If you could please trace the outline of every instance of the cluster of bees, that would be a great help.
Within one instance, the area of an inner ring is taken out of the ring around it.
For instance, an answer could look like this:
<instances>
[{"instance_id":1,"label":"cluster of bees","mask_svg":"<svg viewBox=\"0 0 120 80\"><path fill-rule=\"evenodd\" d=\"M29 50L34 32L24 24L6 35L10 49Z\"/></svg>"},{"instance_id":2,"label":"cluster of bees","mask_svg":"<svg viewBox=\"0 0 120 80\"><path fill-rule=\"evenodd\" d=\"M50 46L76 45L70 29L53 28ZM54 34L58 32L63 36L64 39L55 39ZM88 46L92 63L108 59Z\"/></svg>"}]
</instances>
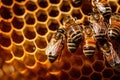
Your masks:
<instances>
[{"instance_id":1,"label":"cluster of bees","mask_svg":"<svg viewBox=\"0 0 120 80\"><path fill-rule=\"evenodd\" d=\"M86 25L82 24L78 24L76 21L77 19L70 16L65 16L63 20L63 28L58 29L56 33L52 36L51 40L48 45L46 49L46 55L48 55L48 58L51 63L52 63L61 56L62 52L64 48L65 42L67 45L67 47L70 53L76 53L74 52L78 49L79 45L82 45L83 49L83 52L86 57L90 59L91 58L92 58L97 48L99 48L103 54L103 56L105 59L109 64L112 67L117 71L120 72L120 54L118 50L114 48L113 43L114 41L119 44L120 44L120 40L119 42L120 36L120 14L118 13L112 13L112 10L109 4L106 0L92 0L91 2L93 7L93 11L89 15L87 18L89 22L90 23ZM73 0L74 2L79 3L80 0Z\"/></svg>"}]
</instances>

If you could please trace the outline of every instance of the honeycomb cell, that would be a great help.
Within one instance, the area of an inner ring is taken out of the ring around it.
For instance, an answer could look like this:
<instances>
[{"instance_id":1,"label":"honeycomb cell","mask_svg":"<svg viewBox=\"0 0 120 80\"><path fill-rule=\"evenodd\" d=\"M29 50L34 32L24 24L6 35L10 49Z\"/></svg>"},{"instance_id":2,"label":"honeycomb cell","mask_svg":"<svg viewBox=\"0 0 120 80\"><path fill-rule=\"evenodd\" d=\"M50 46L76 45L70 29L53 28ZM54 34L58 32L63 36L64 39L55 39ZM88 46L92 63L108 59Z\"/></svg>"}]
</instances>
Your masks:
<instances>
[{"instance_id":1,"label":"honeycomb cell","mask_svg":"<svg viewBox=\"0 0 120 80\"><path fill-rule=\"evenodd\" d=\"M70 78L70 77L67 72L63 71L61 71L60 76L60 80L69 80Z\"/></svg>"},{"instance_id":2,"label":"honeycomb cell","mask_svg":"<svg viewBox=\"0 0 120 80\"><path fill-rule=\"evenodd\" d=\"M8 8L2 6L0 9L0 14L3 19L11 19L13 15L11 10L12 9Z\"/></svg>"},{"instance_id":3,"label":"honeycomb cell","mask_svg":"<svg viewBox=\"0 0 120 80\"><path fill-rule=\"evenodd\" d=\"M25 12L25 8L21 5L17 4L14 4L13 8L13 12L18 16L22 16Z\"/></svg>"},{"instance_id":4,"label":"honeycomb cell","mask_svg":"<svg viewBox=\"0 0 120 80\"><path fill-rule=\"evenodd\" d=\"M24 22L23 18L14 17L12 21L12 24L14 28L19 29L23 28L24 26Z\"/></svg>"},{"instance_id":5,"label":"honeycomb cell","mask_svg":"<svg viewBox=\"0 0 120 80\"><path fill-rule=\"evenodd\" d=\"M22 45L24 45L24 49L31 54L36 50L36 47L33 41L29 41L25 40L27 41Z\"/></svg>"},{"instance_id":6,"label":"honeycomb cell","mask_svg":"<svg viewBox=\"0 0 120 80\"><path fill-rule=\"evenodd\" d=\"M45 51L39 51L39 49L35 54L35 58L39 61L41 62L45 62L47 59L47 54L46 56Z\"/></svg>"},{"instance_id":7,"label":"honeycomb cell","mask_svg":"<svg viewBox=\"0 0 120 80\"><path fill-rule=\"evenodd\" d=\"M26 68L23 62L16 59L15 58L12 62L13 65L16 71L17 70L19 72L21 72L25 70Z\"/></svg>"},{"instance_id":8,"label":"honeycomb cell","mask_svg":"<svg viewBox=\"0 0 120 80\"><path fill-rule=\"evenodd\" d=\"M36 35L35 31L33 27L25 27L23 31L25 37L30 40L35 38L36 36Z\"/></svg>"},{"instance_id":9,"label":"honeycomb cell","mask_svg":"<svg viewBox=\"0 0 120 80\"><path fill-rule=\"evenodd\" d=\"M118 75L119 76L115 75L110 79L113 80L120 80L120 76Z\"/></svg>"},{"instance_id":10,"label":"honeycomb cell","mask_svg":"<svg viewBox=\"0 0 120 80\"><path fill-rule=\"evenodd\" d=\"M73 7L80 7L83 1L84 0L75 0L77 1L77 3L73 1L76 1L74 0L72 0L71 3Z\"/></svg>"},{"instance_id":11,"label":"honeycomb cell","mask_svg":"<svg viewBox=\"0 0 120 80\"><path fill-rule=\"evenodd\" d=\"M38 23L35 27L36 30L38 34L43 35L43 36L48 32L47 28L45 24L40 24Z\"/></svg>"},{"instance_id":12,"label":"honeycomb cell","mask_svg":"<svg viewBox=\"0 0 120 80\"><path fill-rule=\"evenodd\" d=\"M70 76L75 79L79 78L81 74L79 69L73 68L71 68L69 72Z\"/></svg>"},{"instance_id":13,"label":"honeycomb cell","mask_svg":"<svg viewBox=\"0 0 120 80\"><path fill-rule=\"evenodd\" d=\"M110 1L109 3L112 9L113 14L115 11L116 13L117 8L117 4L113 1Z\"/></svg>"},{"instance_id":14,"label":"honeycomb cell","mask_svg":"<svg viewBox=\"0 0 120 80\"><path fill-rule=\"evenodd\" d=\"M17 80L27 80L25 76L19 73L17 73L14 79Z\"/></svg>"},{"instance_id":15,"label":"honeycomb cell","mask_svg":"<svg viewBox=\"0 0 120 80\"><path fill-rule=\"evenodd\" d=\"M72 13L72 17L76 17L77 19L81 19L82 17L82 15L79 9L77 10L73 10Z\"/></svg>"},{"instance_id":16,"label":"honeycomb cell","mask_svg":"<svg viewBox=\"0 0 120 80\"><path fill-rule=\"evenodd\" d=\"M34 56L35 55L26 54L24 58L24 63L26 67L33 67L34 66L36 62Z\"/></svg>"},{"instance_id":17,"label":"honeycomb cell","mask_svg":"<svg viewBox=\"0 0 120 80\"><path fill-rule=\"evenodd\" d=\"M49 2L53 4L57 4L61 1L59 0L48 0L51 1Z\"/></svg>"},{"instance_id":18,"label":"honeycomb cell","mask_svg":"<svg viewBox=\"0 0 120 80\"><path fill-rule=\"evenodd\" d=\"M93 72L91 66L89 65L84 65L82 68L82 73L83 75L87 75L87 76L91 74Z\"/></svg>"},{"instance_id":19,"label":"honeycomb cell","mask_svg":"<svg viewBox=\"0 0 120 80\"><path fill-rule=\"evenodd\" d=\"M35 80L35 79L37 76L37 74L31 71L30 71L28 75L27 80Z\"/></svg>"},{"instance_id":20,"label":"honeycomb cell","mask_svg":"<svg viewBox=\"0 0 120 80\"><path fill-rule=\"evenodd\" d=\"M11 6L13 2L13 0L1 0L2 3L8 6Z\"/></svg>"},{"instance_id":21,"label":"honeycomb cell","mask_svg":"<svg viewBox=\"0 0 120 80\"><path fill-rule=\"evenodd\" d=\"M10 32L11 28L11 26L10 22L4 21L2 20L0 23L1 28L0 26L1 31L6 32L8 32L6 33Z\"/></svg>"},{"instance_id":22,"label":"honeycomb cell","mask_svg":"<svg viewBox=\"0 0 120 80\"><path fill-rule=\"evenodd\" d=\"M99 73L94 72L91 76L90 75L91 80L101 80L102 79L102 75Z\"/></svg>"},{"instance_id":23,"label":"honeycomb cell","mask_svg":"<svg viewBox=\"0 0 120 80\"><path fill-rule=\"evenodd\" d=\"M49 8L48 9L49 16L53 17L57 17L59 15L59 11L57 7L53 6L52 6Z\"/></svg>"},{"instance_id":24,"label":"honeycomb cell","mask_svg":"<svg viewBox=\"0 0 120 80\"><path fill-rule=\"evenodd\" d=\"M92 12L92 7L90 3L91 2L85 2L87 3L82 4L81 9L84 14L87 15Z\"/></svg>"},{"instance_id":25,"label":"honeycomb cell","mask_svg":"<svg viewBox=\"0 0 120 80\"><path fill-rule=\"evenodd\" d=\"M38 37L35 41L36 44L38 48L42 49L46 48L47 44L46 40L44 40L46 39L42 37Z\"/></svg>"},{"instance_id":26,"label":"honeycomb cell","mask_svg":"<svg viewBox=\"0 0 120 80\"><path fill-rule=\"evenodd\" d=\"M14 45L13 44L12 49L14 56L19 58L23 56L24 54L23 46L19 45Z\"/></svg>"},{"instance_id":27,"label":"honeycomb cell","mask_svg":"<svg viewBox=\"0 0 120 80\"><path fill-rule=\"evenodd\" d=\"M101 72L104 68L105 67L102 61L96 61L93 65L93 69L96 71Z\"/></svg>"},{"instance_id":28,"label":"honeycomb cell","mask_svg":"<svg viewBox=\"0 0 120 80\"><path fill-rule=\"evenodd\" d=\"M82 66L83 64L82 58L79 56L73 56L73 58L71 62L72 62L72 65L77 66Z\"/></svg>"},{"instance_id":29,"label":"honeycomb cell","mask_svg":"<svg viewBox=\"0 0 120 80\"><path fill-rule=\"evenodd\" d=\"M26 0L16 0L14 1L20 2L24 2Z\"/></svg>"},{"instance_id":30,"label":"honeycomb cell","mask_svg":"<svg viewBox=\"0 0 120 80\"><path fill-rule=\"evenodd\" d=\"M0 44L5 47L9 47L11 44L11 40L9 36L7 35L1 34L0 32Z\"/></svg>"},{"instance_id":31,"label":"honeycomb cell","mask_svg":"<svg viewBox=\"0 0 120 80\"><path fill-rule=\"evenodd\" d=\"M32 1L27 1L25 5L27 9L27 10L31 11L35 11L37 8L36 4Z\"/></svg>"},{"instance_id":32,"label":"honeycomb cell","mask_svg":"<svg viewBox=\"0 0 120 80\"><path fill-rule=\"evenodd\" d=\"M38 0L38 5L43 8L45 8L49 5L48 4L47 0Z\"/></svg>"},{"instance_id":33,"label":"honeycomb cell","mask_svg":"<svg viewBox=\"0 0 120 80\"><path fill-rule=\"evenodd\" d=\"M89 77L85 76L80 76L82 77L78 80L90 80Z\"/></svg>"},{"instance_id":34,"label":"honeycomb cell","mask_svg":"<svg viewBox=\"0 0 120 80\"><path fill-rule=\"evenodd\" d=\"M46 76L46 80L59 80L57 76L52 74L48 74L50 75Z\"/></svg>"},{"instance_id":35,"label":"honeycomb cell","mask_svg":"<svg viewBox=\"0 0 120 80\"><path fill-rule=\"evenodd\" d=\"M40 77L44 77L45 79L45 75L46 76L48 71L45 66L40 66L40 67L37 73L39 76Z\"/></svg>"},{"instance_id":36,"label":"honeycomb cell","mask_svg":"<svg viewBox=\"0 0 120 80\"><path fill-rule=\"evenodd\" d=\"M25 19L26 23L30 25L34 25L35 23L35 19L33 14L27 13L25 17Z\"/></svg>"},{"instance_id":37,"label":"honeycomb cell","mask_svg":"<svg viewBox=\"0 0 120 80\"><path fill-rule=\"evenodd\" d=\"M102 73L103 77L106 78L110 78L113 74L113 73L112 69L106 68L108 69L104 69L104 71Z\"/></svg>"},{"instance_id":38,"label":"honeycomb cell","mask_svg":"<svg viewBox=\"0 0 120 80\"><path fill-rule=\"evenodd\" d=\"M61 68L63 70L70 70L71 66L72 66L68 60L66 59L61 58L63 61Z\"/></svg>"},{"instance_id":39,"label":"honeycomb cell","mask_svg":"<svg viewBox=\"0 0 120 80\"><path fill-rule=\"evenodd\" d=\"M20 42L24 41L24 38L21 31L17 31L13 30L11 35L13 42L18 43L22 43Z\"/></svg>"},{"instance_id":40,"label":"honeycomb cell","mask_svg":"<svg viewBox=\"0 0 120 80\"><path fill-rule=\"evenodd\" d=\"M58 29L60 25L59 25L58 21L54 20L49 20L48 22L48 26L50 30L54 31Z\"/></svg>"},{"instance_id":41,"label":"honeycomb cell","mask_svg":"<svg viewBox=\"0 0 120 80\"><path fill-rule=\"evenodd\" d=\"M63 1L60 6L60 10L63 12L69 12L71 8L71 7L68 1Z\"/></svg>"},{"instance_id":42,"label":"honeycomb cell","mask_svg":"<svg viewBox=\"0 0 120 80\"><path fill-rule=\"evenodd\" d=\"M39 10L38 12L37 10L36 16L38 21L43 22L45 22L47 19L48 18L47 13L43 10Z\"/></svg>"}]
</instances>

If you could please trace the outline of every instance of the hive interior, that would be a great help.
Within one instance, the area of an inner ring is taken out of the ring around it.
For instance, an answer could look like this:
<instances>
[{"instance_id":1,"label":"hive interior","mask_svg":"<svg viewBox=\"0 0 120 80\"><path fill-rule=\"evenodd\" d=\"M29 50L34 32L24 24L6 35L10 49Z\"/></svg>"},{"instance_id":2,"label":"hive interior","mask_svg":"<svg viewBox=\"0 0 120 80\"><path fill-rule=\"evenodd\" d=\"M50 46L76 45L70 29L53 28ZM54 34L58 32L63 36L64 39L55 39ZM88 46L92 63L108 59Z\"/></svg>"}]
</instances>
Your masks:
<instances>
[{"instance_id":1,"label":"hive interior","mask_svg":"<svg viewBox=\"0 0 120 80\"><path fill-rule=\"evenodd\" d=\"M48 60L47 56L45 54L45 49L51 38L52 34L54 34L57 29L62 27L62 25L61 21L64 16L69 15L73 17L77 17L77 22L81 23L85 21L86 17L92 10L91 4L89 0L85 0L82 4L78 5L76 5L69 0L0 0L0 79L5 80L111 80L120 80L120 73L117 72L111 68L109 64L105 61L101 52L97 51L96 52L93 58L89 60L86 58L82 52L82 49L80 45L79 49L73 54L69 53L67 49L65 48L64 47L64 52L59 60L51 64ZM108 0L111 6L113 12L120 12L120 0Z\"/></svg>"}]
</instances>

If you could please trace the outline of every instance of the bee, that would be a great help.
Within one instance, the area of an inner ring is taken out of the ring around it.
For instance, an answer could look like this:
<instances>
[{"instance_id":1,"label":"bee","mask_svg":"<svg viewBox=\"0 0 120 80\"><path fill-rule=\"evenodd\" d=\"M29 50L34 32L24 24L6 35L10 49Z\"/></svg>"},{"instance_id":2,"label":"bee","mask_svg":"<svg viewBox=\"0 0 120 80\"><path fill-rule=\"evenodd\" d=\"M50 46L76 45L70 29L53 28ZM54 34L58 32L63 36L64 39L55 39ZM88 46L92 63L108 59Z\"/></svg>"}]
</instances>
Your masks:
<instances>
[{"instance_id":1,"label":"bee","mask_svg":"<svg viewBox=\"0 0 120 80\"><path fill-rule=\"evenodd\" d=\"M80 45L83 39L83 30L82 25L80 25L76 22L76 18L73 18L69 16L65 16L67 17L64 17L63 21L63 25L66 31L67 41L67 46L70 53L74 53L77 49L79 47L79 43Z\"/></svg>"},{"instance_id":2,"label":"bee","mask_svg":"<svg viewBox=\"0 0 120 80\"><path fill-rule=\"evenodd\" d=\"M65 30L63 29L58 29L57 31L52 37L47 47L46 48L46 55L47 55L50 62L53 63L55 61L56 61L57 58L61 56L63 48L64 48L64 44L65 34Z\"/></svg>"},{"instance_id":3,"label":"bee","mask_svg":"<svg viewBox=\"0 0 120 80\"><path fill-rule=\"evenodd\" d=\"M85 26L84 32L85 38L85 44L83 46L83 52L88 59L91 59L93 56L96 50L96 42L93 36L93 31L91 27L89 26Z\"/></svg>"},{"instance_id":4,"label":"bee","mask_svg":"<svg viewBox=\"0 0 120 80\"><path fill-rule=\"evenodd\" d=\"M108 4L107 0L92 0L93 10L93 11L97 11L103 15L105 22L109 23L109 20L112 14L112 10L109 3Z\"/></svg>"}]
</instances>

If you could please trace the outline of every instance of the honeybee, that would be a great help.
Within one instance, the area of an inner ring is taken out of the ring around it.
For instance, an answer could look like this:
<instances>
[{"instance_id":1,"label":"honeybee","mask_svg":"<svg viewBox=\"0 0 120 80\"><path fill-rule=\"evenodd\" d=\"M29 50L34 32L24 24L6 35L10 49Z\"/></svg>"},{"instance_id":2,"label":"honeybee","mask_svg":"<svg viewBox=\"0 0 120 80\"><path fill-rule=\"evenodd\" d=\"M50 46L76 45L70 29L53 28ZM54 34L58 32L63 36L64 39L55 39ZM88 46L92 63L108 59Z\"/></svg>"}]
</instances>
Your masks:
<instances>
[{"instance_id":1,"label":"honeybee","mask_svg":"<svg viewBox=\"0 0 120 80\"><path fill-rule=\"evenodd\" d=\"M93 10L93 11L97 11L103 15L104 19L108 24L109 22L109 20L112 14L112 10L108 2L106 1L108 0L92 0Z\"/></svg>"},{"instance_id":2,"label":"honeybee","mask_svg":"<svg viewBox=\"0 0 120 80\"><path fill-rule=\"evenodd\" d=\"M63 29L58 29L57 31L52 37L49 43L48 42L48 46L46 48L46 55L47 55L50 62L53 63L55 61L56 61L57 58L61 56L63 48L64 48L64 44L65 34L65 30Z\"/></svg>"},{"instance_id":3,"label":"honeybee","mask_svg":"<svg viewBox=\"0 0 120 80\"><path fill-rule=\"evenodd\" d=\"M66 31L67 41L67 45L69 52L74 53L77 49L79 45L82 41L83 39L83 32L82 25L78 25L77 21L76 23L76 18L73 18L69 16L65 16L67 17L64 17L63 21L63 25Z\"/></svg>"},{"instance_id":4,"label":"honeybee","mask_svg":"<svg viewBox=\"0 0 120 80\"><path fill-rule=\"evenodd\" d=\"M83 52L88 59L92 58L96 50L96 42L93 36L93 31L91 27L89 26L85 26L84 33L85 40L85 44L83 46Z\"/></svg>"}]
</instances>

